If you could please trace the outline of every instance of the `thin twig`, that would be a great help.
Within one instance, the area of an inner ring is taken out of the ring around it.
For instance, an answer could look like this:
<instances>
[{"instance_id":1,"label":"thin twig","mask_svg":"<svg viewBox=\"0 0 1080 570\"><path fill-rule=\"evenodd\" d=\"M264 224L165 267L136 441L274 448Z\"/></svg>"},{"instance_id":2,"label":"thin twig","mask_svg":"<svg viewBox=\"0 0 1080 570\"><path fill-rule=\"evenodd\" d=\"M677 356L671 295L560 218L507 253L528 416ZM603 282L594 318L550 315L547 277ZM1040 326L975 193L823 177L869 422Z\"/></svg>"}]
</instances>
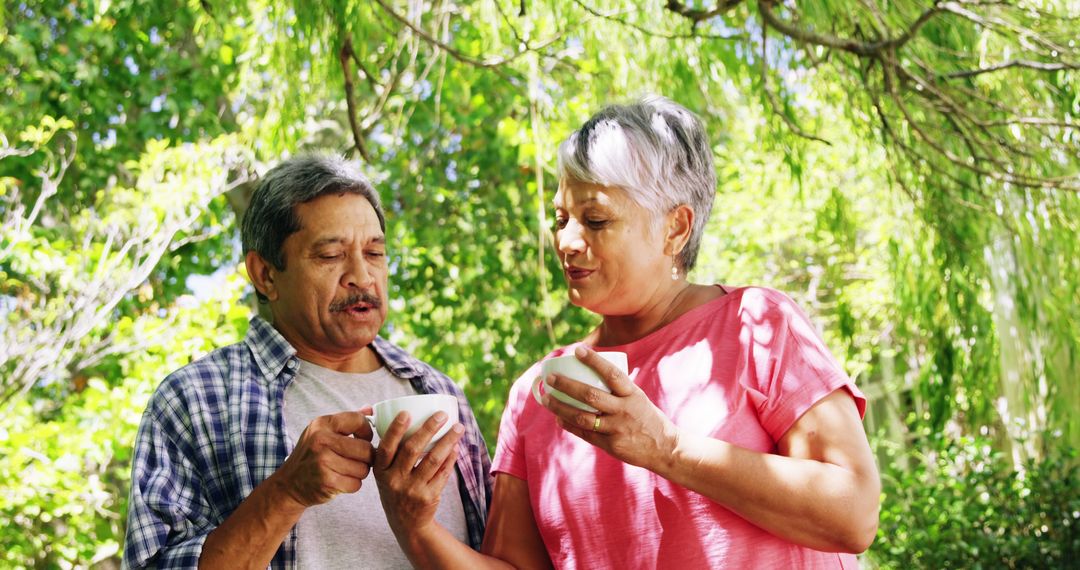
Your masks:
<instances>
[{"instance_id":1,"label":"thin twig","mask_svg":"<svg viewBox=\"0 0 1080 570\"><path fill-rule=\"evenodd\" d=\"M350 53L352 60L360 71L364 74L365 78L371 86L373 92L378 92L382 86L375 77L375 75L370 72L356 53L350 46Z\"/></svg>"},{"instance_id":2,"label":"thin twig","mask_svg":"<svg viewBox=\"0 0 1080 570\"><path fill-rule=\"evenodd\" d=\"M677 0L668 0L665 6L666 9L674 13L689 19L693 21L695 26L699 23L707 20L727 12L742 3L742 0L719 0L716 7L710 10L690 8Z\"/></svg>"},{"instance_id":3,"label":"thin twig","mask_svg":"<svg viewBox=\"0 0 1080 570\"><path fill-rule=\"evenodd\" d=\"M758 8L766 24L776 29L783 34L801 43L809 43L842 50L861 56L878 56L886 51L899 48L912 39L919 29L944 10L937 4L922 13L900 36L868 43L846 38L823 34L807 29L800 28L791 23L781 19L772 11L771 6L776 0L758 0Z\"/></svg>"},{"instance_id":4,"label":"thin twig","mask_svg":"<svg viewBox=\"0 0 1080 570\"><path fill-rule=\"evenodd\" d=\"M767 26L762 25L761 48L761 74L762 88L775 113L779 115L793 132L800 137L820 142L832 146L829 141L811 134L802 129L787 113L781 105L776 96L769 87L768 77L767 44Z\"/></svg>"},{"instance_id":5,"label":"thin twig","mask_svg":"<svg viewBox=\"0 0 1080 570\"><path fill-rule=\"evenodd\" d=\"M938 76L950 79L967 78L989 73L992 73L1011 68L1018 67L1043 71L1049 71L1072 70L1080 69L1080 65L1069 63L1049 63L1026 60L1011 60L1002 63L977 69L945 74L941 74Z\"/></svg>"},{"instance_id":6,"label":"thin twig","mask_svg":"<svg viewBox=\"0 0 1080 570\"><path fill-rule=\"evenodd\" d=\"M686 39L712 39L725 40L746 39L746 35L741 33L732 35L714 34L702 34L694 32L683 34L675 34L648 29L635 23L620 17L618 13L604 13L592 7L587 5L581 0L573 0L575 4L593 16L608 20L637 31L643 34L654 37L671 40Z\"/></svg>"},{"instance_id":7,"label":"thin twig","mask_svg":"<svg viewBox=\"0 0 1080 570\"><path fill-rule=\"evenodd\" d=\"M421 28L414 24L391 8L382 0L374 0L390 16L409 29L418 37L427 43L447 53L452 57L464 63L477 67L491 70L507 80L512 80L501 67L519 57L529 50L521 50L506 58L482 60L465 54L443 42L433 37Z\"/></svg>"},{"instance_id":8,"label":"thin twig","mask_svg":"<svg viewBox=\"0 0 1080 570\"><path fill-rule=\"evenodd\" d=\"M343 73L348 117L354 141L355 148L363 159L370 165L371 161L357 119L357 108L351 71L349 64L350 58L354 56L352 45L350 37L346 35L339 51L339 58Z\"/></svg>"}]
</instances>

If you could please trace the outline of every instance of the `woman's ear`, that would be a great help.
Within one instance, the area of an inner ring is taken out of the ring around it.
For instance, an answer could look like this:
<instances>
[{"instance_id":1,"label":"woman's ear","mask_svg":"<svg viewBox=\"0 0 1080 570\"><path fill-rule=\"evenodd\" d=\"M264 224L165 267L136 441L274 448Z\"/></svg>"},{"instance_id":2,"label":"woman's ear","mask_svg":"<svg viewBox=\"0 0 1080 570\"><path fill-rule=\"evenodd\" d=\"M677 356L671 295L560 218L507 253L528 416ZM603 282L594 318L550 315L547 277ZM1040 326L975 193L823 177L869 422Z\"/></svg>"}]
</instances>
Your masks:
<instances>
[{"instance_id":1,"label":"woman's ear","mask_svg":"<svg viewBox=\"0 0 1080 570\"><path fill-rule=\"evenodd\" d=\"M274 282L274 270L271 264L266 261L261 255L254 251L249 251L246 255L245 260L245 264L248 276L256 290L268 299L272 301L276 300L278 296Z\"/></svg>"},{"instance_id":2,"label":"woman's ear","mask_svg":"<svg viewBox=\"0 0 1080 570\"><path fill-rule=\"evenodd\" d=\"M689 240L693 228L694 216L694 211L689 205L681 204L669 212L667 216L667 220L665 238L665 255L672 256L678 255L683 249Z\"/></svg>"}]
</instances>

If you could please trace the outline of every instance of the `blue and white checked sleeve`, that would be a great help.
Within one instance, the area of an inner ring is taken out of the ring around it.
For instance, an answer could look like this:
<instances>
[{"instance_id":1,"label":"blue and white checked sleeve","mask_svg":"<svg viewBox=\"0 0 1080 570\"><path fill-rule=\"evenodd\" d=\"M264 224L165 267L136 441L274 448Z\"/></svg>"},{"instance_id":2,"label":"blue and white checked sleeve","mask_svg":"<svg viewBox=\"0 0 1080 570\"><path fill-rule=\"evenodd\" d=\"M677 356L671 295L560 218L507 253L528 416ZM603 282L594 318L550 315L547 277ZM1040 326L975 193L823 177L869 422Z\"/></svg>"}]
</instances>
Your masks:
<instances>
[{"instance_id":1,"label":"blue and white checked sleeve","mask_svg":"<svg viewBox=\"0 0 1080 570\"><path fill-rule=\"evenodd\" d=\"M161 408L152 404L144 414L136 440L129 506L128 521L122 567L131 569L154 568L197 568L205 538L215 527L210 520L212 510L205 500L200 476L190 460L193 442L178 436L185 431L181 422L169 421ZM156 403L163 401L155 397Z\"/></svg>"}]
</instances>

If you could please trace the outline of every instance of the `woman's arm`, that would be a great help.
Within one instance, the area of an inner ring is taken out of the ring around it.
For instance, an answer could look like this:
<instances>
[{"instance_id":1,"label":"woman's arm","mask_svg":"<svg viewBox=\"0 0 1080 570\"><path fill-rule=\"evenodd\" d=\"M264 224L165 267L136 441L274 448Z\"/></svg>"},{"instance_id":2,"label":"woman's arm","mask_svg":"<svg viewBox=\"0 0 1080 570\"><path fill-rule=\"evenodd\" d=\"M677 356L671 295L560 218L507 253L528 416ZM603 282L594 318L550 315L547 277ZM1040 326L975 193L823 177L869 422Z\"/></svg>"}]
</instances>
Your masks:
<instances>
[{"instance_id":1,"label":"woman's arm","mask_svg":"<svg viewBox=\"0 0 1080 570\"><path fill-rule=\"evenodd\" d=\"M839 552L863 552L873 540L877 530L880 480L853 398L844 390L838 390L818 402L799 419L778 442L778 454L760 453L704 436L693 436L680 432L625 375L590 350L579 349L579 358L598 371L612 389L611 395L557 375L548 381L552 387L601 410L599 431L593 431L597 415L580 411L545 395L545 406L558 416L560 426L623 461L652 470L663 477L714 500L758 526L782 538L816 550Z\"/></svg>"},{"instance_id":2,"label":"woman's arm","mask_svg":"<svg viewBox=\"0 0 1080 570\"><path fill-rule=\"evenodd\" d=\"M552 564L536 524L534 515L529 498L527 482L511 475L499 473L495 478L491 508L481 552L508 562L517 569L552 568Z\"/></svg>"},{"instance_id":3,"label":"woman's arm","mask_svg":"<svg viewBox=\"0 0 1080 570\"><path fill-rule=\"evenodd\" d=\"M440 496L457 459L456 445L461 436L457 426L433 447L430 453L421 460L422 450L446 420L445 416L431 418L411 437L402 442L402 436L409 424L408 413L402 412L394 421L380 443L373 469L388 522L404 552L416 568L455 569L466 567L474 570L516 568L520 569L551 568L551 564L534 520L526 483L516 477L500 474L495 479L492 502L481 553L460 542L434 519Z\"/></svg>"},{"instance_id":4,"label":"woman's arm","mask_svg":"<svg viewBox=\"0 0 1080 570\"><path fill-rule=\"evenodd\" d=\"M800 418L778 443L778 455L756 452L703 436L683 436L671 456L653 469L662 476L711 498L766 530L789 541L822 551L859 553L865 551L873 541L877 531L880 488L879 476L851 395L841 388L821 400Z\"/></svg>"}]
</instances>

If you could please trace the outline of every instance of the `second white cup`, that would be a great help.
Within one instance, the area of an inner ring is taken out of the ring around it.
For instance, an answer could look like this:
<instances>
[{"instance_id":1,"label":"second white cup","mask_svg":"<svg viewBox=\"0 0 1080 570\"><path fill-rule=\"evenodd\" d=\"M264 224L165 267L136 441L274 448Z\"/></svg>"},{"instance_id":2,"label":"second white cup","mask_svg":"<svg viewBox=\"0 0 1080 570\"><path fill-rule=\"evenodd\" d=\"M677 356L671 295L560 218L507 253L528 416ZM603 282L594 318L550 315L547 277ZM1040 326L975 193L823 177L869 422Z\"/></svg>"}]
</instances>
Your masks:
<instances>
[{"instance_id":1,"label":"second white cup","mask_svg":"<svg viewBox=\"0 0 1080 570\"><path fill-rule=\"evenodd\" d=\"M537 402L541 401L540 385L543 384L543 390L562 402L579 409L590 412L596 412L596 409L575 399L560 391L550 387L546 382L541 382L550 374L557 374L586 384L597 389L610 393L610 389L595 371L579 360L574 354L546 359L541 364L539 376L532 383L532 393ZM627 355L623 352L597 352L601 357L615 365L622 373L627 374L628 368Z\"/></svg>"},{"instance_id":2,"label":"second white cup","mask_svg":"<svg viewBox=\"0 0 1080 570\"><path fill-rule=\"evenodd\" d=\"M445 394L420 394L381 401L373 406L373 414L365 417L381 439L396 416L403 411L407 411L411 417L411 422L405 433L404 438L411 437L435 412L442 411L447 414L448 419L436 433L424 451L430 451L434 444L446 434L459 419L458 399L454 396Z\"/></svg>"}]
</instances>

